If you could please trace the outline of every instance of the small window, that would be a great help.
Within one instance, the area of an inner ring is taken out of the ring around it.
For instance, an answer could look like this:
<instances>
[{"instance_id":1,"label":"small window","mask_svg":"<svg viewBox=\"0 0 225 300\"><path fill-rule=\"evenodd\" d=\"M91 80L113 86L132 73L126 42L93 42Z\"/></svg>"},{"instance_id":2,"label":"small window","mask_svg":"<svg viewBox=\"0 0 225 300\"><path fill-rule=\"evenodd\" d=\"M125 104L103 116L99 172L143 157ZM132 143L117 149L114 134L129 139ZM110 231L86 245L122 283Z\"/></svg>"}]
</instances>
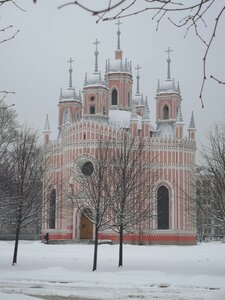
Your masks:
<instances>
[{"instance_id":1,"label":"small window","mask_svg":"<svg viewBox=\"0 0 225 300\"><path fill-rule=\"evenodd\" d=\"M130 107L131 103L131 92L129 90L128 95L128 107Z\"/></svg>"},{"instance_id":2,"label":"small window","mask_svg":"<svg viewBox=\"0 0 225 300\"><path fill-rule=\"evenodd\" d=\"M95 97L93 96L91 96L90 99L92 101L94 101Z\"/></svg>"},{"instance_id":3,"label":"small window","mask_svg":"<svg viewBox=\"0 0 225 300\"><path fill-rule=\"evenodd\" d=\"M163 119L169 119L169 109L168 105L165 105L163 108Z\"/></svg>"},{"instance_id":4,"label":"small window","mask_svg":"<svg viewBox=\"0 0 225 300\"><path fill-rule=\"evenodd\" d=\"M103 115L107 114L106 113L106 110L104 105L103 107Z\"/></svg>"},{"instance_id":5,"label":"small window","mask_svg":"<svg viewBox=\"0 0 225 300\"><path fill-rule=\"evenodd\" d=\"M86 134L84 132L83 139L86 140Z\"/></svg>"},{"instance_id":6,"label":"small window","mask_svg":"<svg viewBox=\"0 0 225 300\"><path fill-rule=\"evenodd\" d=\"M117 97L118 99L118 94L116 89L113 89L112 92L112 105L117 105L118 104L118 100Z\"/></svg>"},{"instance_id":7,"label":"small window","mask_svg":"<svg viewBox=\"0 0 225 300\"><path fill-rule=\"evenodd\" d=\"M95 107L96 106L92 105L90 107L90 114L95 114Z\"/></svg>"}]
</instances>

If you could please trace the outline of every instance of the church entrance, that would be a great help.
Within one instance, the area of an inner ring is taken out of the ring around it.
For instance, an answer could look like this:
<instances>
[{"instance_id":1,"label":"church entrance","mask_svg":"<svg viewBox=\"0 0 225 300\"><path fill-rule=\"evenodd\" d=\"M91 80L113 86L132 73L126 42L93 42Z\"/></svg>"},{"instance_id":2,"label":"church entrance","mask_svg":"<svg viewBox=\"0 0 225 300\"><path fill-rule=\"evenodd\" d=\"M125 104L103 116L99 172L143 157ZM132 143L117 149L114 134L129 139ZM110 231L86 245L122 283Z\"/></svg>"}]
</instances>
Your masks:
<instances>
[{"instance_id":1,"label":"church entrance","mask_svg":"<svg viewBox=\"0 0 225 300\"><path fill-rule=\"evenodd\" d=\"M92 223L87 217L84 213L81 214L80 229L80 239L92 239L93 237L93 225Z\"/></svg>"}]
</instances>

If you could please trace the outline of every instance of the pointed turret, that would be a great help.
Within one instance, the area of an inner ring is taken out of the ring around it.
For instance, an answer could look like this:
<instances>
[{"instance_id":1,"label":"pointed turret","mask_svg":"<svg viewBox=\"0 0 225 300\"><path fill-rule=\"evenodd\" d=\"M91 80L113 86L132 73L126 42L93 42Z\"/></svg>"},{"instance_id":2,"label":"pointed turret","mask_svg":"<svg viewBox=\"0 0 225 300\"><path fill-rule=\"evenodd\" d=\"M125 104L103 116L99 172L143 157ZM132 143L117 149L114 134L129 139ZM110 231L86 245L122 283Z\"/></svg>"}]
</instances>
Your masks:
<instances>
[{"instance_id":1,"label":"pointed turret","mask_svg":"<svg viewBox=\"0 0 225 300\"><path fill-rule=\"evenodd\" d=\"M144 108L144 110L142 120L142 137L149 137L150 135L150 129L151 123L150 125L149 109L148 105L147 96L146 98Z\"/></svg>"},{"instance_id":2,"label":"pointed turret","mask_svg":"<svg viewBox=\"0 0 225 300\"><path fill-rule=\"evenodd\" d=\"M176 122L174 126L175 126L175 134L176 138L182 139L183 137L183 129L184 123L181 109L181 105L180 102L178 106L177 113Z\"/></svg>"},{"instance_id":3,"label":"pointed turret","mask_svg":"<svg viewBox=\"0 0 225 300\"><path fill-rule=\"evenodd\" d=\"M194 114L192 110L191 121L190 119L189 129L197 129L195 127Z\"/></svg>"},{"instance_id":4,"label":"pointed turret","mask_svg":"<svg viewBox=\"0 0 225 300\"><path fill-rule=\"evenodd\" d=\"M196 135L196 130L197 130L195 126L194 115L193 110L192 113L191 118L188 130L189 134L189 140L195 141Z\"/></svg>"},{"instance_id":5,"label":"pointed turret","mask_svg":"<svg viewBox=\"0 0 225 300\"><path fill-rule=\"evenodd\" d=\"M44 132L43 130L44 138L44 143L47 144L49 143L50 139L50 133L51 133L49 121L48 114L46 114L45 123Z\"/></svg>"},{"instance_id":6,"label":"pointed turret","mask_svg":"<svg viewBox=\"0 0 225 300\"><path fill-rule=\"evenodd\" d=\"M135 102L133 101L131 110L130 121L130 128L131 132L135 137L138 133L138 120L135 104Z\"/></svg>"},{"instance_id":7,"label":"pointed turret","mask_svg":"<svg viewBox=\"0 0 225 300\"><path fill-rule=\"evenodd\" d=\"M146 96L144 108L143 119L141 120L150 120L149 113L149 109L148 105L147 96Z\"/></svg>"}]
</instances>

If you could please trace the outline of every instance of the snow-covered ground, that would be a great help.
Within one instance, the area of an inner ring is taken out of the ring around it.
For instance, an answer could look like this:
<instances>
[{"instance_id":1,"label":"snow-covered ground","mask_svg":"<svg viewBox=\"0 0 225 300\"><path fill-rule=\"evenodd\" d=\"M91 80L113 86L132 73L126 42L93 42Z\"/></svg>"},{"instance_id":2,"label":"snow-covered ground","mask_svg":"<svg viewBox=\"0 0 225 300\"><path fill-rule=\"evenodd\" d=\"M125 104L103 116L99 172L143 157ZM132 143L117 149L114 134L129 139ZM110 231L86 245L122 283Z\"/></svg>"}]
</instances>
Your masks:
<instances>
[{"instance_id":1,"label":"snow-covered ground","mask_svg":"<svg viewBox=\"0 0 225 300\"><path fill-rule=\"evenodd\" d=\"M93 245L74 244L70 245L46 245L36 241L21 241L19 245L18 264L14 266L11 265L14 243L12 242L0 241L0 300L25 300L38 299L26 295L47 295L78 296L99 299L139 299L194 300L198 299L225 300L225 243L204 243L193 246L144 246L124 245L124 268L117 269L118 255L118 245L99 245L98 268L97 272L92 272Z\"/></svg>"}]
</instances>

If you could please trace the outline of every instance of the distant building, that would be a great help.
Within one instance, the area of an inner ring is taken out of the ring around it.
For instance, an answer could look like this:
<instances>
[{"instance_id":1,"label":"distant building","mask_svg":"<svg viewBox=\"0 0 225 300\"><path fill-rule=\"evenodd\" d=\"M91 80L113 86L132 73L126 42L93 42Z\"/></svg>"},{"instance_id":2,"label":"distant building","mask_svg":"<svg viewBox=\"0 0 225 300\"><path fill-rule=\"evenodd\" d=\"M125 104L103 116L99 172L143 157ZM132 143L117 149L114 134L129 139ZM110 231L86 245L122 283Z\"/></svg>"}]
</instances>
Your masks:
<instances>
[{"instance_id":1,"label":"distant building","mask_svg":"<svg viewBox=\"0 0 225 300\"><path fill-rule=\"evenodd\" d=\"M201 166L197 168L196 177L196 210L197 232L199 241L216 241L224 239L224 234L223 227L219 220L215 214L215 210L213 209L214 201L214 195L212 192L212 183L215 179L207 174L205 174L205 168Z\"/></svg>"},{"instance_id":2,"label":"distant building","mask_svg":"<svg viewBox=\"0 0 225 300\"><path fill-rule=\"evenodd\" d=\"M170 47L167 51L168 55L167 62L168 66L166 80L158 84L156 95L156 129L152 126L149 114L149 106L147 100L140 91L140 85L139 65L136 69L136 91L133 96L133 85L132 64L124 57L120 45L120 27L118 22L117 41L117 47L114 60L106 60L105 74L103 78L98 68L98 41L95 42L95 66L93 74L88 77L86 73L82 94L77 92L72 83L72 59L70 59L69 78L69 87L65 90L61 90L58 105L58 137L56 141L51 141L49 121L47 115L45 124L44 135L45 147L54 154L47 174L52 174L54 179L49 183L51 190L46 197L49 214L43 220L42 230L44 235L48 231L50 239L61 239L76 240L93 238L93 226L83 213L77 210L67 198L66 192L71 184L77 185L70 180L75 161L80 157L85 165L94 155L96 147L96 142L99 138L106 139L110 136L118 137L120 131L125 129L133 136L141 136L146 143L151 155L156 157L154 167L161 172L154 192L157 200L156 218L146 222L142 227L141 239L143 243L149 244L153 243L174 244L196 244L196 222L191 203L195 195L195 191L191 183L195 178L195 158L196 146L195 139L196 131L193 113L186 137L184 131L184 123L182 115L182 99L179 85L171 78L170 63ZM118 236L108 229L100 233L98 238L118 241ZM135 232L124 237L125 242L136 243L140 238L140 232Z\"/></svg>"}]
</instances>

